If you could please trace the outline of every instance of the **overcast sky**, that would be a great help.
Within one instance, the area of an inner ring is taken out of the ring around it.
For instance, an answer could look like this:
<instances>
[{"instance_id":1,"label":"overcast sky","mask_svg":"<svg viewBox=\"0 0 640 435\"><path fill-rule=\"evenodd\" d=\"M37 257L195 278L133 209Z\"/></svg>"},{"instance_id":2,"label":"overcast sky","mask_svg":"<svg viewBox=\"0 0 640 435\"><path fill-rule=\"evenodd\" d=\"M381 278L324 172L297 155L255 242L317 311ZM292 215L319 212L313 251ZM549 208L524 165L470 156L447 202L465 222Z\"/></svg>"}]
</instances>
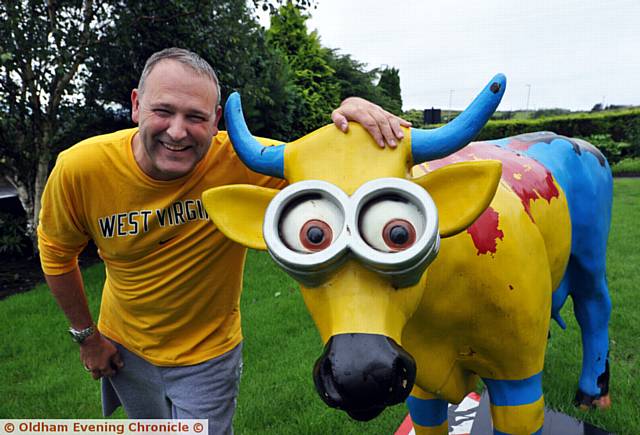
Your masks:
<instances>
[{"instance_id":1,"label":"overcast sky","mask_svg":"<svg viewBox=\"0 0 640 435\"><path fill-rule=\"evenodd\" d=\"M595 103L640 105L640 0L439 0L317 0L317 9L310 11L312 18L307 22L309 29L318 31L323 46L336 48L373 68L387 65L399 68L404 109L429 107L463 109L496 72L502 72L508 77L507 91L498 110L526 109L528 100L529 109L558 107L576 110L590 110Z\"/></svg>"}]
</instances>

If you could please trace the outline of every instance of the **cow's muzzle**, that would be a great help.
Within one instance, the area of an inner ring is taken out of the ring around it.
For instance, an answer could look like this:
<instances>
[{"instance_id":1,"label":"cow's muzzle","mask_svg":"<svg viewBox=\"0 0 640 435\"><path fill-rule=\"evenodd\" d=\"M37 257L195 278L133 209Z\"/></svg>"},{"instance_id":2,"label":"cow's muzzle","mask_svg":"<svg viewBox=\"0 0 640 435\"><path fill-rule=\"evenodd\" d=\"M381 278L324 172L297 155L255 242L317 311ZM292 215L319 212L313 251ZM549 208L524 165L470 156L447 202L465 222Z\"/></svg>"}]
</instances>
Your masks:
<instances>
[{"instance_id":1,"label":"cow's muzzle","mask_svg":"<svg viewBox=\"0 0 640 435\"><path fill-rule=\"evenodd\" d=\"M416 367L414 359L392 339L382 335L372 334L340 334L332 337L325 346L325 350L314 366L314 380L317 390L321 397L329 406L344 410L354 419L364 421L371 420L382 412L384 408L405 401L412 389L416 374Z\"/></svg>"}]
</instances>

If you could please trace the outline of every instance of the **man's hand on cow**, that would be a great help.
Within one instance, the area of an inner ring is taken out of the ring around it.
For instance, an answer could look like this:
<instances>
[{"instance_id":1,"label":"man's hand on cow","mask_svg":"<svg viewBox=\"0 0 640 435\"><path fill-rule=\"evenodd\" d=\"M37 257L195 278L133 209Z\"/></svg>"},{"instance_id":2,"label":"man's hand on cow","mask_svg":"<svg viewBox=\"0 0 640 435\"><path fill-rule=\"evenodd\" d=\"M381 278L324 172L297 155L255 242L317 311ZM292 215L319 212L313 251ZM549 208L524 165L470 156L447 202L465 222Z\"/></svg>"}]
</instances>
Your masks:
<instances>
[{"instance_id":1,"label":"man's hand on cow","mask_svg":"<svg viewBox=\"0 0 640 435\"><path fill-rule=\"evenodd\" d=\"M93 378L97 380L103 376L112 376L116 374L118 370L125 367L120 354L114 344L97 332L85 340L80 346L80 357L85 369L90 372Z\"/></svg>"},{"instance_id":2,"label":"man's hand on cow","mask_svg":"<svg viewBox=\"0 0 640 435\"><path fill-rule=\"evenodd\" d=\"M344 100L339 107L332 112L332 119L335 125L342 131L346 133L348 130L348 121L352 121L360 123L371 135L379 146L384 148L385 143L394 149L397 145L397 140L403 139L404 135L401 127L410 127L411 123L391 113L386 111L379 106L359 97L349 97Z\"/></svg>"}]
</instances>

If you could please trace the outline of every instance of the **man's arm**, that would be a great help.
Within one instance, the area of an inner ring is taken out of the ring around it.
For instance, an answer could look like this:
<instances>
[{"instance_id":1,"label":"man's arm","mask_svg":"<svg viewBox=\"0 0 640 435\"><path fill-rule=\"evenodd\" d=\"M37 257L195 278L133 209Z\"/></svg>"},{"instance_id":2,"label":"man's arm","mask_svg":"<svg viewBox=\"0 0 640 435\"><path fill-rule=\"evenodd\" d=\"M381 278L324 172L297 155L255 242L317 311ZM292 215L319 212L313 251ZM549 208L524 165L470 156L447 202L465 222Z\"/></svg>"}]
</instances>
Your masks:
<instances>
[{"instance_id":1,"label":"man's arm","mask_svg":"<svg viewBox=\"0 0 640 435\"><path fill-rule=\"evenodd\" d=\"M391 113L386 111L379 106L364 99L357 97L349 97L344 100L339 107L332 112L332 119L335 125L341 130L346 133L348 129L348 121L352 121L360 123L371 135L380 147L384 147L386 142L390 147L394 148L398 145L396 141L405 137L401 127L410 127L411 123Z\"/></svg>"},{"instance_id":2,"label":"man's arm","mask_svg":"<svg viewBox=\"0 0 640 435\"><path fill-rule=\"evenodd\" d=\"M74 329L81 330L94 324L92 317L87 304L82 277L77 266L71 271L61 275L49 275L45 274L45 278L58 304ZM85 368L90 371L94 379L98 379L103 376L113 376L124 364L115 346L97 330L80 344L80 356Z\"/></svg>"}]
</instances>

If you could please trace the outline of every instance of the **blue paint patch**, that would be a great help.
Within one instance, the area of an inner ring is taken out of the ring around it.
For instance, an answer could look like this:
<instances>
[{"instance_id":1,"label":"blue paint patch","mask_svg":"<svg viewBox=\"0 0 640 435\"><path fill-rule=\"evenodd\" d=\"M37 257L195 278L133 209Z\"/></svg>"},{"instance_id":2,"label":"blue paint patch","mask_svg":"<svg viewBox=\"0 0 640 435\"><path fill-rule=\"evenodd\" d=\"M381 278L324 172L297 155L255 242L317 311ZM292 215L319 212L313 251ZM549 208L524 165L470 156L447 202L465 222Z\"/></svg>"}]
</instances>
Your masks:
<instances>
[{"instance_id":1,"label":"blue paint patch","mask_svg":"<svg viewBox=\"0 0 640 435\"><path fill-rule=\"evenodd\" d=\"M430 427L435 427L440 425L446 421L448 417L448 404L446 401L438 399L421 399L411 396L407 399L406 403L409 409L411 418L413 422L421 426Z\"/></svg>"},{"instance_id":2,"label":"blue paint patch","mask_svg":"<svg viewBox=\"0 0 640 435\"><path fill-rule=\"evenodd\" d=\"M592 145L580 140L570 139L547 132L528 135L523 142L523 135L490 142L507 149L515 149L543 164L552 174L566 195L572 226L571 257L561 286L554 294L552 312L553 318L559 318L559 312L569 294L574 302L574 311L581 329L583 348L582 370L578 386L582 392L598 398L602 392L596 381L605 371L605 364L608 351L608 325L611 307L606 278L606 250L611 218L613 180L608 162Z\"/></svg>"},{"instance_id":3,"label":"blue paint patch","mask_svg":"<svg viewBox=\"0 0 640 435\"><path fill-rule=\"evenodd\" d=\"M490 401L494 406L517 406L530 404L535 402L542 397L542 372L531 377L521 380L497 380L486 378L482 378L489 391Z\"/></svg>"},{"instance_id":4,"label":"blue paint patch","mask_svg":"<svg viewBox=\"0 0 640 435\"><path fill-rule=\"evenodd\" d=\"M229 136L236 152L244 164L254 171L263 174L273 176L280 178L284 178L284 156L285 144L274 146L264 146L253 137L246 124L244 118L239 94L235 91L229 97L225 105L225 118Z\"/></svg>"}]
</instances>

